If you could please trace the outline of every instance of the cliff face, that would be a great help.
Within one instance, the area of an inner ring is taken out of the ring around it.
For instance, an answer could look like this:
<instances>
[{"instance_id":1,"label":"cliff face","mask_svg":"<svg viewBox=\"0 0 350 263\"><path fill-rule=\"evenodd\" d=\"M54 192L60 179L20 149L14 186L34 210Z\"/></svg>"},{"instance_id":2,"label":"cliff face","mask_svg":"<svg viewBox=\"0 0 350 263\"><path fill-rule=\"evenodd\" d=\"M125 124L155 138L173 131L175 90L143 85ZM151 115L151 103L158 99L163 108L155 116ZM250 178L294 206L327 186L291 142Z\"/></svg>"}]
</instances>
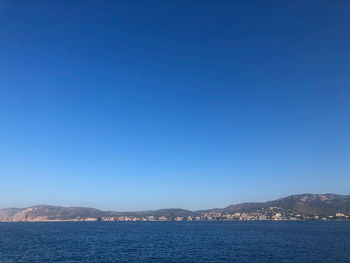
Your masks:
<instances>
[{"instance_id":1,"label":"cliff face","mask_svg":"<svg viewBox=\"0 0 350 263\"><path fill-rule=\"evenodd\" d=\"M0 210L0 222L30 222L53 221L94 221L106 215L106 213L96 209L91 208L77 207L66 207L52 206L40 205L22 209L18 209L9 211L9 209Z\"/></svg>"},{"instance_id":2,"label":"cliff face","mask_svg":"<svg viewBox=\"0 0 350 263\"><path fill-rule=\"evenodd\" d=\"M297 217L301 219L306 219L310 218L315 219L326 218L331 219L337 217L350 218L350 195L321 194L303 194L301 195L294 195L272 201L256 203L245 203L229 206L225 208L212 209L199 211L192 211L181 209L163 209L152 211L128 212L106 212L91 208L79 207L65 207L41 205L22 209L12 208L0 210L0 222L27 222L72 221L96 221L100 219L108 221L114 221L121 217L119 220L130 220L137 219L156 220L162 218L166 218L166 220L176 220L180 218L191 220L199 217L199 220L213 219L218 220L233 219L232 214L246 214L242 218L289 218Z\"/></svg>"},{"instance_id":3,"label":"cliff face","mask_svg":"<svg viewBox=\"0 0 350 263\"><path fill-rule=\"evenodd\" d=\"M9 209L4 209L0 210L0 222L8 222L12 221L13 218L15 214L21 211L21 209L13 208L7 208Z\"/></svg>"}]
</instances>

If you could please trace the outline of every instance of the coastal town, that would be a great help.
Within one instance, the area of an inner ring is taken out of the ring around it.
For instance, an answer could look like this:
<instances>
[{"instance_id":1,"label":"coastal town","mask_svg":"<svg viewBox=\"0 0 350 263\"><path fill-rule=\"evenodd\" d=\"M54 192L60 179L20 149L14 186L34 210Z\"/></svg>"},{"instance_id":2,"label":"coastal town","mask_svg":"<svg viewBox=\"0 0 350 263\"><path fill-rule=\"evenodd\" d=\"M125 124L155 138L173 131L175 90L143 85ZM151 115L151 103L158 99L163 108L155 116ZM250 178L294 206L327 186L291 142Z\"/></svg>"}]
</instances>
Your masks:
<instances>
[{"instance_id":1,"label":"coastal town","mask_svg":"<svg viewBox=\"0 0 350 263\"><path fill-rule=\"evenodd\" d=\"M238 221L260 220L279 221L315 220L328 221L340 220L345 221L350 220L350 196L330 194L303 194L299 195L294 195L267 202L256 202L236 204L221 208L193 211L184 209L176 208L142 211L124 212L104 211L92 208L84 207L65 207L45 205L41 205L24 208L16 208L0 209L0 222L55 222L78 221L90 221L92 222L101 221L109 222L134 221Z\"/></svg>"},{"instance_id":2,"label":"coastal town","mask_svg":"<svg viewBox=\"0 0 350 263\"><path fill-rule=\"evenodd\" d=\"M326 216L320 216L316 214L312 216L308 216L301 214L283 210L278 207L270 207L270 208L259 211L247 213L243 213L237 212L236 213L212 212L205 212L200 215L194 216L137 216L131 216L103 217L99 219L95 219L97 222L98 220L105 221L226 221L234 221L263 220L285 221L290 220L350 220L350 216L343 213L339 212L334 215Z\"/></svg>"}]
</instances>

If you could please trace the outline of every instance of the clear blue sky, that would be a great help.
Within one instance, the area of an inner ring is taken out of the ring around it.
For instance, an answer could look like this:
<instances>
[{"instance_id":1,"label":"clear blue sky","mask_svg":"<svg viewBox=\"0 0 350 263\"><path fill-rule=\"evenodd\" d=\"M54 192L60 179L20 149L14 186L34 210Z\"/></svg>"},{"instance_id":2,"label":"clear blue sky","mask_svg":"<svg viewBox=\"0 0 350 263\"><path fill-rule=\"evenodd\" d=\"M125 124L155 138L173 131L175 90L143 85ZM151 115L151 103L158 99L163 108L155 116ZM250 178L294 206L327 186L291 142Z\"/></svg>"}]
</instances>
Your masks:
<instances>
[{"instance_id":1,"label":"clear blue sky","mask_svg":"<svg viewBox=\"0 0 350 263\"><path fill-rule=\"evenodd\" d=\"M0 207L23 207L36 204L79 205L122 211L174 207L193 209L220 207L243 201L264 201L299 192L350 194L350 1L9 1L0 0Z\"/></svg>"}]
</instances>

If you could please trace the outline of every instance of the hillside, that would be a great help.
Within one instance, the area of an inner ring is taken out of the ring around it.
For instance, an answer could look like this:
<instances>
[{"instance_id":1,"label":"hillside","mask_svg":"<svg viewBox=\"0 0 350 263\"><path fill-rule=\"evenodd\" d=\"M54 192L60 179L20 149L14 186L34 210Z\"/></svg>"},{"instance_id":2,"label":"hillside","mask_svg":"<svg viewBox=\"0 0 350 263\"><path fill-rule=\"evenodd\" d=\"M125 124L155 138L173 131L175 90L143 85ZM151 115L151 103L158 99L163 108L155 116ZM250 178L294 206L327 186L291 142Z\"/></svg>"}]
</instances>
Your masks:
<instances>
[{"instance_id":1,"label":"hillside","mask_svg":"<svg viewBox=\"0 0 350 263\"><path fill-rule=\"evenodd\" d=\"M211 209L199 211L193 211L182 209L162 209L149 211L129 212L124 212L102 211L94 208L78 207L67 207L40 205L22 209L16 208L0 209L0 222L31 222L54 221L95 221L99 220L108 221L159 221L174 220L178 221L199 220L302 220L309 220L350 219L350 195L322 194L302 194L300 195L294 195L267 202L257 202L243 203L229 206L225 208Z\"/></svg>"},{"instance_id":2,"label":"hillside","mask_svg":"<svg viewBox=\"0 0 350 263\"><path fill-rule=\"evenodd\" d=\"M301 214L308 215L312 215L316 213L325 216L339 212L346 213L350 213L350 195L320 194L302 194L300 195L294 195L272 201L257 203L245 203L234 205L229 206L220 210L223 212L251 212L257 210L266 209L270 207L279 207L283 209L297 212Z\"/></svg>"}]
</instances>

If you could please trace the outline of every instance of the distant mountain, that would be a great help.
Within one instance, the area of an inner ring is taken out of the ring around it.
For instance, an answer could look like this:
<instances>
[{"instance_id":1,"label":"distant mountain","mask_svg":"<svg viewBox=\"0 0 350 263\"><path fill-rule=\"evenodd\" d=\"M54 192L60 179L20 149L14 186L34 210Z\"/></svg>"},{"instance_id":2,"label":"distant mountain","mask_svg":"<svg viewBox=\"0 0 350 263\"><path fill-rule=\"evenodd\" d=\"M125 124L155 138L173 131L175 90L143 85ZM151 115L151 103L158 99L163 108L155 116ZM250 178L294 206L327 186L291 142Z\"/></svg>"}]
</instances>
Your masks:
<instances>
[{"instance_id":1,"label":"distant mountain","mask_svg":"<svg viewBox=\"0 0 350 263\"><path fill-rule=\"evenodd\" d=\"M195 212L188 210L176 208L170 208L172 209L167 209L151 210L147 211L129 212L110 212L110 216L142 216L140 217L148 216L159 217L163 216L171 218L176 217L186 217L190 216Z\"/></svg>"},{"instance_id":2,"label":"distant mountain","mask_svg":"<svg viewBox=\"0 0 350 263\"><path fill-rule=\"evenodd\" d=\"M21 209L15 208L9 208L7 209L1 209L0 212L0 222L8 222L13 221L13 218L15 214L21 211Z\"/></svg>"},{"instance_id":3,"label":"distant mountain","mask_svg":"<svg viewBox=\"0 0 350 263\"><path fill-rule=\"evenodd\" d=\"M182 209L164 209L148 211L130 212L124 212L102 211L94 208L78 207L67 207L40 205L22 209L15 208L3 209L0 210L0 222L34 222L57 221L95 221L99 220L108 221L159 221L174 220L178 221L199 220L302 220L309 220L350 219L350 195L322 194L302 194L300 195L294 195L267 202L257 202L243 203L229 206L225 208L221 208L197 211L193 211Z\"/></svg>"},{"instance_id":4,"label":"distant mountain","mask_svg":"<svg viewBox=\"0 0 350 263\"><path fill-rule=\"evenodd\" d=\"M5 221L19 222L32 221L58 221L86 219L93 218L99 218L105 215L105 212L93 208L77 207L64 207L43 205L35 206L23 209L11 208L13 209L6 209L0 210L0 221L4 222Z\"/></svg>"},{"instance_id":5,"label":"distant mountain","mask_svg":"<svg viewBox=\"0 0 350 263\"><path fill-rule=\"evenodd\" d=\"M346 213L350 215L350 195L322 194L302 194L298 195L294 195L272 201L265 202L241 203L243 204L232 205L222 209L218 209L222 212L242 212L251 213L251 212L263 209L268 209L271 207L278 207L287 211L292 211L307 216L311 216L317 214L320 216L327 216L332 215L338 213Z\"/></svg>"}]
</instances>

